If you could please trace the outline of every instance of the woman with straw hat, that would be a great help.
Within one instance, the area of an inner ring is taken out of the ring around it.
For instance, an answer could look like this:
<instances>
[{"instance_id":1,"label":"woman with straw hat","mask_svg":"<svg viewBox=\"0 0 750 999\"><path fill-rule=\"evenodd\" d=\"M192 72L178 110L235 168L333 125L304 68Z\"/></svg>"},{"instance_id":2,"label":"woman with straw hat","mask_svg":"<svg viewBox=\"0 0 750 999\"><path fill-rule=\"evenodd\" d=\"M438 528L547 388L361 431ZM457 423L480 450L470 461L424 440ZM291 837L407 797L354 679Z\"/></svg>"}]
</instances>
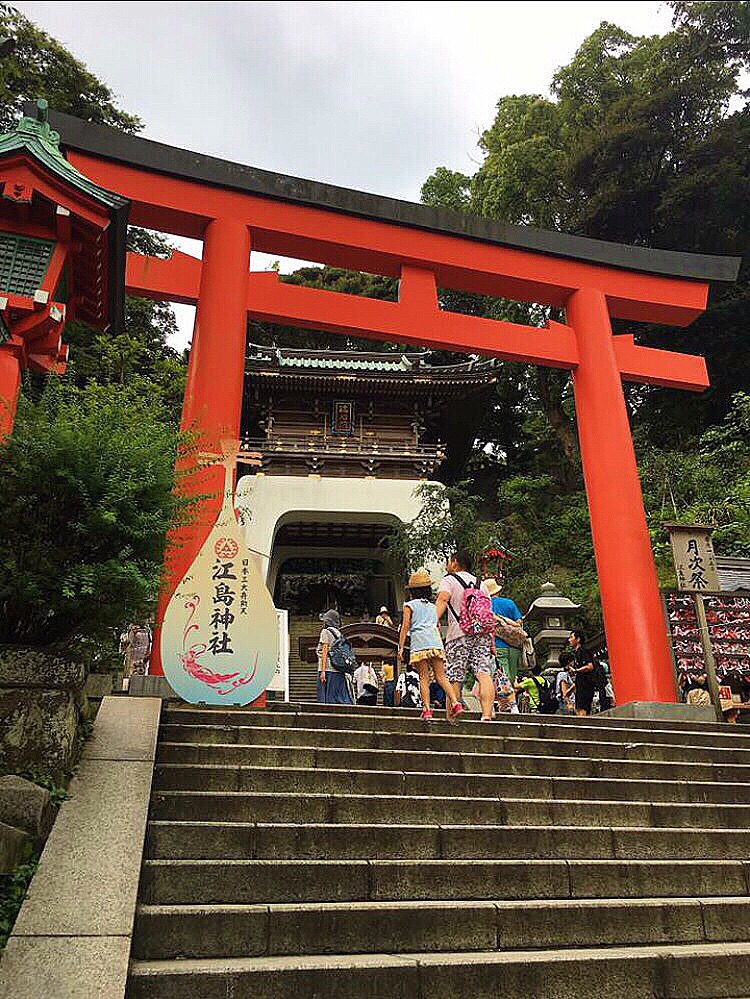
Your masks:
<instances>
[{"instance_id":1,"label":"woman with straw hat","mask_svg":"<svg viewBox=\"0 0 750 999\"><path fill-rule=\"evenodd\" d=\"M410 598L404 605L402 624L399 639L399 659L403 659L407 635L410 642L409 664L419 670L420 690L423 707L421 718L431 721L433 714L429 703L430 669L446 696L446 714L449 719L455 719L464 709L457 699L445 672L445 652L438 627L436 610L433 600L431 577L424 569L411 574L407 586Z\"/></svg>"}]
</instances>

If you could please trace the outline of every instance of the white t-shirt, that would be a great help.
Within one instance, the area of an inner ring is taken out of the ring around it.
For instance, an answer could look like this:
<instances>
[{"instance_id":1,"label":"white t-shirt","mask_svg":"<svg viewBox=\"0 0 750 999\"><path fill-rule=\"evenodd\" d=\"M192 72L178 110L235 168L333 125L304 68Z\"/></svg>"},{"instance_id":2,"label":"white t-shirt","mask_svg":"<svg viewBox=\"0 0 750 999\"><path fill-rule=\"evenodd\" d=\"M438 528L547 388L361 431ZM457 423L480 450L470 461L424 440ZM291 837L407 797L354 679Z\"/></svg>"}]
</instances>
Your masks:
<instances>
[{"instance_id":1,"label":"white t-shirt","mask_svg":"<svg viewBox=\"0 0 750 999\"><path fill-rule=\"evenodd\" d=\"M446 643L465 636L456 618L460 614L463 598L464 588L458 580L452 575L445 575L438 586L438 593L447 593L449 597L449 605L446 610L444 619L447 623ZM468 572L462 571L456 573L464 582L473 587L477 587L477 578Z\"/></svg>"},{"instance_id":2,"label":"white t-shirt","mask_svg":"<svg viewBox=\"0 0 750 999\"><path fill-rule=\"evenodd\" d=\"M353 680L355 687L357 698L366 692L364 690L365 683L378 689L378 681L376 673L371 664L367 663L359 666L353 673Z\"/></svg>"}]
</instances>

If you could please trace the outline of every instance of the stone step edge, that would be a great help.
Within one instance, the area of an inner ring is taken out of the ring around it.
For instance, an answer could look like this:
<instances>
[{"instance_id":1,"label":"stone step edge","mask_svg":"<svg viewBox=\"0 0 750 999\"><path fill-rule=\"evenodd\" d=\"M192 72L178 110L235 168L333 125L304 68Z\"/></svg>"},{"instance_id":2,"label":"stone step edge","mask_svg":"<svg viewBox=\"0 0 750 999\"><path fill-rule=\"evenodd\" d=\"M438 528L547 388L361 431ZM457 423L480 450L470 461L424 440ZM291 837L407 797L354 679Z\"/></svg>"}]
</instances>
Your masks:
<instances>
[{"instance_id":1,"label":"stone step edge","mask_svg":"<svg viewBox=\"0 0 750 999\"><path fill-rule=\"evenodd\" d=\"M188 858L144 858L143 867L278 867L282 869L286 866L334 866L349 867L353 866L392 867L406 862L416 865L443 865L457 869L462 865L474 867L478 865L518 867L518 858L504 859L489 859L485 858L469 859L447 858L426 859L406 856L398 859L337 858L333 859L283 858L276 859L262 858L235 859L231 858L192 859ZM553 858L530 858L524 861L525 866L545 868L551 866L619 866L691 867L705 864L727 866L746 865L750 877L750 857L746 859L695 858L686 859L640 858L573 858L569 859ZM182 825L183 823L161 822L162 825ZM223 825L223 823L203 823L207 825Z\"/></svg>"},{"instance_id":2,"label":"stone step edge","mask_svg":"<svg viewBox=\"0 0 750 999\"><path fill-rule=\"evenodd\" d=\"M703 836L717 834L737 836L742 835L750 836L750 827L743 829L723 827L681 827L569 825L561 824L547 825L525 824L516 826L482 823L451 823L439 822L427 824L407 823L402 824L349 822L335 823L303 822L278 822L230 820L231 821L149 819L148 826L173 827L177 830L184 827L218 828L238 828L327 830L368 829L374 832L384 829L397 829L403 834L410 830L463 830L467 829L504 831L515 830L527 830L531 832L574 831L578 833L601 833L607 831L614 833L624 833L631 836L637 833L668 835L694 834ZM705 858L709 860L722 858Z\"/></svg>"},{"instance_id":3,"label":"stone step edge","mask_svg":"<svg viewBox=\"0 0 750 999\"><path fill-rule=\"evenodd\" d=\"M592 799L540 798L526 797L520 798L492 795L481 796L461 795L440 796L430 795L410 795L364 794L304 791L303 801L328 802L356 802L415 803L437 801L443 803L494 803L500 805L520 806L531 804L547 805L588 806L622 808L637 806L659 809L684 809L686 815L689 809L704 811L722 809L737 810L738 817L742 817L741 809L750 811L750 803L710 802L653 801L633 799ZM189 796L207 800L222 798L252 802L262 799L296 801L300 799L300 792L285 792L173 789L157 789L152 791L152 804L155 799L185 799ZM451 825L463 825L466 823L447 823ZM423 823L432 827L437 823ZM384 823L372 823L379 826Z\"/></svg>"},{"instance_id":4,"label":"stone step edge","mask_svg":"<svg viewBox=\"0 0 750 999\"><path fill-rule=\"evenodd\" d=\"M431 738L449 739L457 743L456 748L462 755L494 756L505 751L503 744L504 740L551 746L565 745L618 747L627 751L631 749L665 752L671 750L695 753L729 753L737 756L737 765L750 766L750 746L746 749L724 746L700 746L671 742L607 742L601 739L585 739L579 740L510 735L500 737L468 735L464 737L486 742L487 753L474 748L468 750L460 745L461 736L439 732L431 733L371 732L360 729L260 729L250 725L239 728L251 732L276 732L280 737L278 741L221 743L181 741L166 737L177 733L161 731L159 740L175 745L226 746L251 746L257 749L291 749L324 750L380 752L393 748L402 753L424 752L452 754L456 750L438 749L428 744ZM356 735L376 736L380 739L391 737L395 739L421 738L425 740L424 747L350 746L343 738L334 745L322 746L313 740L320 730L337 736ZM310 736L311 742L285 743L281 737L289 731L302 732ZM226 730L226 725L171 725L166 728L176 729L191 728L203 731ZM697 759L671 759L653 761L660 763L713 763L718 761ZM618 759L639 759L643 762L649 762L641 757L621 757L594 756L586 758L602 760ZM527 750L527 756L546 756L551 754L535 752L534 746ZM492 742L500 748L491 751Z\"/></svg>"},{"instance_id":5,"label":"stone step edge","mask_svg":"<svg viewBox=\"0 0 750 999\"><path fill-rule=\"evenodd\" d=\"M568 948L550 952L545 950L469 952L470 964L466 952L418 953L405 956L391 954L343 955L301 955L292 957L183 959L159 961L131 961L131 976L171 973L176 975L252 973L256 971L292 972L349 968L369 971L377 967L391 967L400 968L457 963L465 965L468 974L473 973L477 964L541 965L568 962L580 963L617 960L632 961L653 959L710 958L750 957L750 942L676 945L634 945L630 947Z\"/></svg>"},{"instance_id":6,"label":"stone step edge","mask_svg":"<svg viewBox=\"0 0 750 999\"><path fill-rule=\"evenodd\" d=\"M443 908L455 910L480 907L485 908L493 907L505 910L513 910L526 907L564 909L576 910L580 908L600 909L618 907L626 908L671 906L680 907L703 905L714 907L741 905L750 907L750 896L702 896L655 896L632 898L539 898L531 897L519 899L453 899L442 898L411 900L366 900L339 902L327 900L292 903L183 903L178 904L138 903L136 913L145 916L154 914L167 915L204 915L208 918L224 912L235 914L266 912L286 912L291 910L308 913L328 913L358 910L377 912L383 910L420 911L424 908Z\"/></svg>"},{"instance_id":7,"label":"stone step edge","mask_svg":"<svg viewBox=\"0 0 750 999\"><path fill-rule=\"evenodd\" d=\"M550 754L487 753L464 752L459 755L464 759L478 758L510 761L517 760L542 759L561 763L574 762L614 765L629 765L652 766L656 768L685 767L697 767L709 769L747 769L750 775L750 761L746 764L736 764L706 760L651 760L639 758L578 756L554 756ZM223 743L177 742L161 739L158 748L181 748L218 750L227 749L268 749L290 752L344 752L351 755L352 763L356 762L356 754L380 753L402 755L402 751L392 749L339 747L328 747L242 743ZM506 776L506 774L494 774L481 771L423 771L428 774L444 772L450 775L483 776ZM439 750L428 750L431 757L455 758L455 753ZM293 767L288 769L328 770L330 768L314 765L306 768ZM365 772L392 772L370 767L360 768ZM157 766L179 765L159 761L157 752ZM192 766L211 765L215 764L185 763ZM361 769L352 766L348 770L357 772ZM245 766L248 764L227 764L231 766ZM748 781L738 781L733 783L750 783L750 776ZM520 774L508 776L536 776ZM411 750L412 753L428 751ZM269 764L259 768L269 769ZM590 779L586 777L573 779Z\"/></svg>"},{"instance_id":8,"label":"stone step edge","mask_svg":"<svg viewBox=\"0 0 750 999\"><path fill-rule=\"evenodd\" d=\"M592 714L584 719L563 715L541 715L534 712L496 718L496 723L558 724L575 728L582 726L604 729L666 731L701 734L724 733L731 736L750 737L750 728L746 732L742 726L737 726L738 731L729 731L729 726L720 723L662 719L648 721L641 719L604 717ZM263 709L215 707L195 705L170 706L165 708L165 713L171 716L178 716L183 713L230 714L234 716L246 717L290 715L294 717L324 716L349 717L396 718L420 722L420 713L418 709L392 708L365 706L342 706L320 705L314 702L307 702L303 705L288 702ZM479 723L479 712L466 711L461 717L461 723ZM445 720L436 715L436 721Z\"/></svg>"},{"instance_id":9,"label":"stone step edge","mask_svg":"<svg viewBox=\"0 0 750 999\"><path fill-rule=\"evenodd\" d=\"M321 724L316 726L232 724L210 719L210 715L199 721L173 721L165 717L161 723L160 733L167 729L182 729L187 728L233 730L258 730L274 732L334 733L341 736L362 735L377 735L387 737L422 737L439 736L453 739L470 738L493 741L510 738L543 739L547 741L586 743L662 745L695 748L713 748L741 752L750 752L750 735L737 736L730 733L683 733L666 730L604 730L595 726L571 726L571 731L547 736L545 730L553 728L565 729L569 726L556 726L554 722L494 722L490 725L475 722L477 731L467 731L467 725L429 722L417 720L417 726L404 730L380 729L375 726L358 728L328 727L324 724L325 716L321 716ZM528 736L521 732L503 732L506 725L542 729L542 734ZM728 740L735 745L711 745L710 740L713 735ZM648 740L650 734L660 734L675 737L655 742ZM702 742L692 745L689 738L691 734L701 736ZM600 737L614 731L624 737L616 739ZM307 716L299 716L308 721Z\"/></svg>"},{"instance_id":10,"label":"stone step edge","mask_svg":"<svg viewBox=\"0 0 750 999\"><path fill-rule=\"evenodd\" d=\"M750 750L739 750L720 747L689 746L667 743L628 743L622 742L608 743L601 740L576 742L553 739L537 739L509 736L510 741L520 741L559 748L562 741L564 749L567 745L585 746L590 755L584 754L566 758L602 762L635 762L661 764L693 764L750 767ZM196 742L191 740L177 741L160 733L160 744L175 746L231 746L259 750L326 752L364 753L369 752L395 752L400 754L428 752L433 756L455 756L457 751L461 757L506 755L502 740L497 740L498 748L491 752L489 744L484 752L473 748L467 749L457 745L456 750L445 748L436 748L426 744L422 747L352 746L345 743L323 746L313 743L246 742L226 743ZM732 763L714 758L652 759L648 756L627 756L632 749L663 752L668 749L691 753L731 754L737 761ZM537 746L533 745L523 754L515 753L510 755L564 759L561 753L536 752ZM597 746L615 747L623 751L621 755L606 756L594 755ZM210 726L192 726L192 728L213 728ZM256 732L260 730L249 728L248 732ZM282 732L287 730L278 729L269 731Z\"/></svg>"},{"instance_id":11,"label":"stone step edge","mask_svg":"<svg viewBox=\"0 0 750 999\"><path fill-rule=\"evenodd\" d=\"M336 859L203 859L157 858L144 860L142 890L147 892L152 904L213 904L211 897L204 903L195 899L194 888L204 879L227 879L225 903L230 904L231 885L261 876L268 896L258 901L232 904L273 904L273 886L278 883L283 891L291 878L325 878L314 894L307 894L305 902L373 902L384 905L400 900L418 902L424 897L425 874L435 890L444 884L445 874L457 877L459 887L449 890L454 901L474 901L491 899L490 891L495 891L495 900L521 901L524 896L504 876L517 871L518 859L415 859L405 858L414 867L415 877L390 896L380 879L398 873L405 860ZM666 872L676 887L663 888L660 898L689 898L697 879L703 879L700 898L750 898L750 860L732 859L609 859L531 859L524 861L526 890L532 893L542 887L541 897L563 901L609 899L613 901L648 898L655 878L661 879ZM177 877L180 884L179 901L158 903L158 884L163 876L171 883ZM635 892L613 897L606 891L607 879L631 884L634 877L643 894ZM489 881L487 891L478 890L469 883L462 888L464 871L472 878L484 873ZM337 900L335 894L342 879L354 879L360 889ZM283 902L298 901L287 895ZM334 898L325 889L334 890ZM148 904L143 894L140 902Z\"/></svg>"},{"instance_id":12,"label":"stone step edge","mask_svg":"<svg viewBox=\"0 0 750 999\"><path fill-rule=\"evenodd\" d=\"M158 936L167 923L183 939L185 933L203 940L204 956L293 956L299 954L298 933L305 939L301 953L320 953L321 944L336 954L364 954L379 950L378 934L391 934L406 921L413 921L415 935L399 954L425 950L435 953L455 950L457 941L450 931L443 936L422 922L423 917L455 925L456 920L481 923L481 934L463 936L462 952L528 950L528 936L518 930L521 924L534 933L535 943L551 951L570 948L585 933L585 946L613 946L603 922L614 918L627 939L620 946L643 946L658 942L644 925L655 920L663 924L659 944L716 943L738 941L732 923L746 915L750 904L747 896L626 899L589 899L445 900L248 904L140 904L136 909L135 952L140 959L184 955L179 943L166 951ZM252 941L227 944L224 936L230 929L252 931ZM562 922L569 932L548 926L548 919ZM363 936L352 940L352 922L363 930ZM218 937L212 926L220 919ZM377 931L372 939L367 928Z\"/></svg>"},{"instance_id":13,"label":"stone step edge","mask_svg":"<svg viewBox=\"0 0 750 999\"><path fill-rule=\"evenodd\" d=\"M156 762L154 771L164 770L177 772L194 769L264 774L271 776L278 774L299 775L301 779L315 775L350 775L354 773L366 775L382 775L386 777L415 778L426 777L433 781L443 777L451 780L464 779L479 779L538 781L591 782L595 784L628 783L636 784L681 785L685 783L685 778L649 778L570 776L559 774L530 774L514 773L494 774L453 771L384 770L378 769L356 770L337 768L267 766L241 763L188 763ZM750 773L747 781L690 781L692 787L718 788L746 787L750 782ZM503 759L529 759L525 757L503 755ZM559 758L545 756L544 759L551 760ZM582 760L576 757L568 759ZM671 764L660 764L667 767ZM712 767L717 764L708 764Z\"/></svg>"}]
</instances>

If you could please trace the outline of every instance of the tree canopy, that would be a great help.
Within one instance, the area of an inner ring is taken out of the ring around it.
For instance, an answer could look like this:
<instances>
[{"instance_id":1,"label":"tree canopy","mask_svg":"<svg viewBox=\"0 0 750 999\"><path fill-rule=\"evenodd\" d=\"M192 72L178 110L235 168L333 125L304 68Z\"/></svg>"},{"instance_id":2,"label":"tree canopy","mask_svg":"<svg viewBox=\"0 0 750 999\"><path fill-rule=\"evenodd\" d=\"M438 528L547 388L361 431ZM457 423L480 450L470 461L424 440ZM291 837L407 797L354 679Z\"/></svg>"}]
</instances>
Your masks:
<instances>
[{"instance_id":1,"label":"tree canopy","mask_svg":"<svg viewBox=\"0 0 750 999\"><path fill-rule=\"evenodd\" d=\"M25 375L14 435L0 453L0 642L75 642L79 650L90 649L132 619L143 619L153 611L161 574L167 526L186 507L173 496L174 461L182 439L177 431L185 377L185 361L167 343L177 326L171 305L127 298L124 328L101 333L81 323L67 323L64 340L72 347L68 373L61 379ZM122 110L111 91L65 48L11 6L0 3L0 35L10 35L17 41L14 53L0 62L0 131L12 127L26 101L44 96L56 110L131 131L141 128L139 118ZM129 248L162 256L170 251L165 239L155 234L131 228Z\"/></svg>"}]
</instances>

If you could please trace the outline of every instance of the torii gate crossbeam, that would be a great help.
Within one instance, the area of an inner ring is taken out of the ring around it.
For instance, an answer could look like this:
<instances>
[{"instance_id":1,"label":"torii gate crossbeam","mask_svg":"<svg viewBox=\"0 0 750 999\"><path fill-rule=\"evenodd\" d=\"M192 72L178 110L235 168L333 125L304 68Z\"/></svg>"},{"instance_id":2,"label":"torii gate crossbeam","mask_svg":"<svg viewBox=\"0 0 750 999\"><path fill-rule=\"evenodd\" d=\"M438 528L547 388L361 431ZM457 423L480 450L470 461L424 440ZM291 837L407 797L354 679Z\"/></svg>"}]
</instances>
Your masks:
<instances>
[{"instance_id":1,"label":"torii gate crossbeam","mask_svg":"<svg viewBox=\"0 0 750 999\"><path fill-rule=\"evenodd\" d=\"M704 310L710 281L735 279L739 260L629 247L494 223L260 171L126 135L61 115L51 116L71 160L87 177L131 200L131 223L204 240L202 262L176 252L169 261L128 255L127 286L132 294L196 304L196 320L183 411L183 426L199 428L206 448L217 449L222 438L239 436L248 317L363 336L473 352L572 371L580 445L613 679L618 701L675 701L674 675L621 379L702 391L709 383L703 358L639 347L630 336L612 336L611 317L684 326ZM273 275L248 273L252 249L401 278L398 304L286 285ZM567 321L544 330L444 312L438 307L437 286L544 304L564 309ZM170 564L162 608L200 546L217 507L212 500L199 524L191 526ZM187 488L220 493L220 471L192 478Z\"/></svg>"}]
</instances>

